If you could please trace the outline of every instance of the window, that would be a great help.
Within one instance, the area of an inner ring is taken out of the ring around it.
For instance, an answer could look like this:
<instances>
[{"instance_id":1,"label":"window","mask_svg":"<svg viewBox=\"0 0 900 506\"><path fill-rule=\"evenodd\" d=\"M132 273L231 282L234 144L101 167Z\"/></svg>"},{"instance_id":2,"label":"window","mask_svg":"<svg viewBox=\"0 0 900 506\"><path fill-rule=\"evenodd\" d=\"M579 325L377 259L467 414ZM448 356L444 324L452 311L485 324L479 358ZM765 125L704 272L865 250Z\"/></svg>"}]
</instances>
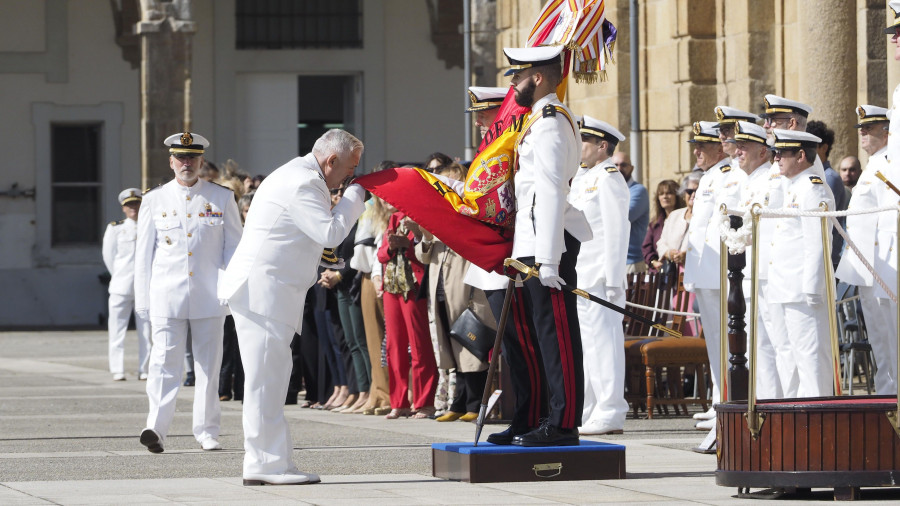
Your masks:
<instances>
[{"instance_id":1,"label":"window","mask_svg":"<svg viewBox=\"0 0 900 506\"><path fill-rule=\"evenodd\" d=\"M353 123L354 89L355 81L353 76L298 76L298 154L310 153L316 140L329 129L337 128L346 130L354 135L358 134Z\"/></svg>"},{"instance_id":2,"label":"window","mask_svg":"<svg viewBox=\"0 0 900 506\"><path fill-rule=\"evenodd\" d=\"M51 246L84 245L99 245L102 221L101 214L101 155L100 150L101 124L51 124Z\"/></svg>"},{"instance_id":3,"label":"window","mask_svg":"<svg viewBox=\"0 0 900 506\"><path fill-rule=\"evenodd\" d=\"M237 50L260 49L337 49L362 47L362 0L236 0L235 6L236 26L236 46Z\"/></svg>"}]
</instances>

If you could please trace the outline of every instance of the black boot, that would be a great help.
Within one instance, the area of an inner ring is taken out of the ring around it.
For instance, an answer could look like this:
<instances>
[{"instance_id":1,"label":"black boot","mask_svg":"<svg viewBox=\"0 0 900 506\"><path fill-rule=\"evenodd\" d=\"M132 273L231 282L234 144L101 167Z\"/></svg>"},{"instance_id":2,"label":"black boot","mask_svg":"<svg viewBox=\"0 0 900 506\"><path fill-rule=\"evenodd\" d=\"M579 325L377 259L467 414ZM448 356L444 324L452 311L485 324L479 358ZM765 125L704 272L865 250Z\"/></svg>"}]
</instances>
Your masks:
<instances>
[{"instance_id":1,"label":"black boot","mask_svg":"<svg viewBox=\"0 0 900 506\"><path fill-rule=\"evenodd\" d=\"M513 438L512 444L520 446L529 447L560 446L575 446L579 445L579 433L577 428L569 429L563 429L549 424L549 420L544 419L539 427L530 432Z\"/></svg>"},{"instance_id":2,"label":"black boot","mask_svg":"<svg viewBox=\"0 0 900 506\"><path fill-rule=\"evenodd\" d=\"M507 429L501 432L490 434L487 439L487 442L497 445L508 445L513 444L513 438L527 433L531 430L528 426L510 425Z\"/></svg>"}]
</instances>

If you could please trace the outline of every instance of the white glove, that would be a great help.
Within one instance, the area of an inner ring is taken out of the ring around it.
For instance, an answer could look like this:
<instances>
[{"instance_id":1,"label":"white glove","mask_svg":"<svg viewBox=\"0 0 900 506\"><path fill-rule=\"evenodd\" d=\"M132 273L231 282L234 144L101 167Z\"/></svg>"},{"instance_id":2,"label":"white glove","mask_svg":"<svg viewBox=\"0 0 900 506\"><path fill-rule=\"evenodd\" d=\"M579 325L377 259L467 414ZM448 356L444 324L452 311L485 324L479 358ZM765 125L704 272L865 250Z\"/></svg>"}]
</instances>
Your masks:
<instances>
[{"instance_id":1,"label":"white glove","mask_svg":"<svg viewBox=\"0 0 900 506\"><path fill-rule=\"evenodd\" d=\"M619 299L622 295L623 289L615 287L606 287L606 299L610 302L614 302Z\"/></svg>"},{"instance_id":2,"label":"white glove","mask_svg":"<svg viewBox=\"0 0 900 506\"><path fill-rule=\"evenodd\" d=\"M228 306L228 299L224 299L220 298L221 299L218 299L220 307L224 307Z\"/></svg>"},{"instance_id":3,"label":"white glove","mask_svg":"<svg viewBox=\"0 0 900 506\"><path fill-rule=\"evenodd\" d=\"M558 264L543 264L539 270L539 279L542 285L559 290L565 282L559 275L558 270Z\"/></svg>"},{"instance_id":4,"label":"white glove","mask_svg":"<svg viewBox=\"0 0 900 506\"><path fill-rule=\"evenodd\" d=\"M135 310L136 317L146 320L149 318L149 310L145 309L141 309L139 310Z\"/></svg>"},{"instance_id":5,"label":"white glove","mask_svg":"<svg viewBox=\"0 0 900 506\"><path fill-rule=\"evenodd\" d=\"M821 304L823 303L823 299L821 295L815 294L807 294L806 297L806 302L809 306Z\"/></svg>"}]
</instances>

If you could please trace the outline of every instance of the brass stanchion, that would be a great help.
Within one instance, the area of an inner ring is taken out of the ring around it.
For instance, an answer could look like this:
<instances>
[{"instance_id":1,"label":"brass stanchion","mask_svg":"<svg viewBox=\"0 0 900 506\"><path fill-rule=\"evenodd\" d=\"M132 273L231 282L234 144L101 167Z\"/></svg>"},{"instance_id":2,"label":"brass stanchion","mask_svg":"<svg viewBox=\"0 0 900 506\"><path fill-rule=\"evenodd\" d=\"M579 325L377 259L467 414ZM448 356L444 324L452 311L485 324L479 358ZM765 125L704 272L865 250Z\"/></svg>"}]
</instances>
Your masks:
<instances>
[{"instance_id":1,"label":"brass stanchion","mask_svg":"<svg viewBox=\"0 0 900 506\"><path fill-rule=\"evenodd\" d=\"M895 410L886 414L896 433L900 436L900 381L896 381L897 385L897 404ZM897 262L896 284L894 290L895 295L900 289L900 247L897 248ZM900 336L900 299L895 305L897 314L898 327L896 336ZM884 178L880 173L876 173L884 182L888 184L891 189L900 195L896 187ZM897 223L897 231L894 233L900 233L900 208L898 208ZM897 357L896 357L898 369L900 371L900 346L898 346Z\"/></svg>"},{"instance_id":2,"label":"brass stanchion","mask_svg":"<svg viewBox=\"0 0 900 506\"><path fill-rule=\"evenodd\" d=\"M726 245L720 236L720 280L719 284L720 292L720 300L719 341L720 379L720 395L719 402L723 403L727 401L729 397L728 392L728 375L727 360L728 346L726 322L726 318L728 314L727 305L727 285L726 287L728 251ZM720 211L726 220L728 219L727 208L723 203L720 207Z\"/></svg>"},{"instance_id":3,"label":"brass stanchion","mask_svg":"<svg viewBox=\"0 0 900 506\"><path fill-rule=\"evenodd\" d=\"M749 345L748 344L749 356L748 401L748 410L745 416L752 439L758 439L766 415L756 412L756 353L758 310L758 293L759 287L758 280L759 258L759 223L760 217L758 213L762 206L758 203L754 203L751 209L752 223L751 240L752 244L751 277L751 311Z\"/></svg>"},{"instance_id":4,"label":"brass stanchion","mask_svg":"<svg viewBox=\"0 0 900 506\"><path fill-rule=\"evenodd\" d=\"M834 392L836 396L842 396L842 391L840 377L840 361L838 337L837 332L835 286L835 282L833 266L831 260L830 234L828 228L828 217L824 216L821 219L821 228L826 280L825 278L826 298L825 302L829 308L828 315L830 340L832 356L832 362ZM820 202L819 207L821 210L826 212L829 210L826 202Z\"/></svg>"}]
</instances>

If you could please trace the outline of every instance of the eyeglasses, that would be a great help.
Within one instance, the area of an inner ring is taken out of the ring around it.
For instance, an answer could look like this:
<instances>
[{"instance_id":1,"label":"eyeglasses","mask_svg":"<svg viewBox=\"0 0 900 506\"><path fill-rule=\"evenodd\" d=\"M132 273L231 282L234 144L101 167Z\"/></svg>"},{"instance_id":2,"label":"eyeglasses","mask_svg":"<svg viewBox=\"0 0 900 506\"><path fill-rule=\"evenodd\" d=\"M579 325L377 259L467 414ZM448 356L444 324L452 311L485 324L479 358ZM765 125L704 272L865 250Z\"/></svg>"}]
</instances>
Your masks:
<instances>
[{"instance_id":1,"label":"eyeglasses","mask_svg":"<svg viewBox=\"0 0 900 506\"><path fill-rule=\"evenodd\" d=\"M689 188L684 190L685 195L689 196L694 194L696 191L696 189L694 188Z\"/></svg>"},{"instance_id":2,"label":"eyeglasses","mask_svg":"<svg viewBox=\"0 0 900 506\"><path fill-rule=\"evenodd\" d=\"M799 153L799 149L791 148L786 148L782 149L777 149L773 150L774 156L779 158L788 157L793 157Z\"/></svg>"}]
</instances>

